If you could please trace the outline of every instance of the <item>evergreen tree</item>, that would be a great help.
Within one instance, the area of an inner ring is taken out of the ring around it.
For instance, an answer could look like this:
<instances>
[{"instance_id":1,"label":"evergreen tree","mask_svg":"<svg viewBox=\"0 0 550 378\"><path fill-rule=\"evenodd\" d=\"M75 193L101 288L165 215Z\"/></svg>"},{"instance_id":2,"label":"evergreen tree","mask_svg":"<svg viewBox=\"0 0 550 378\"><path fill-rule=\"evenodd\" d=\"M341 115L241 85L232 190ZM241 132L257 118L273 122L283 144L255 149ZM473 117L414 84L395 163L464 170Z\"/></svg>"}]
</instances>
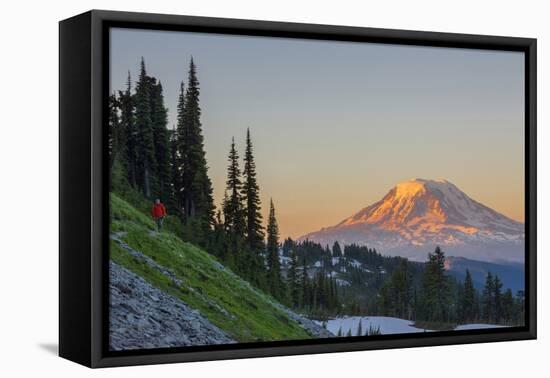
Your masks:
<instances>
[{"instance_id":1,"label":"evergreen tree","mask_svg":"<svg viewBox=\"0 0 550 378\"><path fill-rule=\"evenodd\" d=\"M252 251L246 241L246 213L243 203L243 186L241 172L239 166L239 156L235 147L235 142L233 137L228 158L228 164L225 196L222 205L224 217L224 228L227 234L228 249L234 256L234 269L244 278L260 288L266 288L265 277L265 263L263 255L258 251Z\"/></svg>"},{"instance_id":2,"label":"evergreen tree","mask_svg":"<svg viewBox=\"0 0 550 378\"><path fill-rule=\"evenodd\" d=\"M309 279L308 275L307 264L305 254L302 259L302 273L300 282L301 292L301 307L305 309L306 308L310 305L309 294Z\"/></svg>"},{"instance_id":3,"label":"evergreen tree","mask_svg":"<svg viewBox=\"0 0 550 378\"><path fill-rule=\"evenodd\" d=\"M516 294L514 301L515 324L522 325L526 324L525 323L525 291L521 290L519 290Z\"/></svg>"},{"instance_id":4,"label":"evergreen tree","mask_svg":"<svg viewBox=\"0 0 550 378\"><path fill-rule=\"evenodd\" d=\"M494 322L495 318L494 308L495 308L494 294L495 288L493 276L489 271L486 276L486 280L483 292L482 299L483 317L486 322L490 323Z\"/></svg>"},{"instance_id":5,"label":"evergreen tree","mask_svg":"<svg viewBox=\"0 0 550 378\"><path fill-rule=\"evenodd\" d=\"M424 281L425 310L425 314L428 320L439 321L448 321L448 317L449 294L449 287L447 278L445 274L445 270L444 266L445 258L444 252L438 247L436 247L435 252L428 255L428 261L425 268Z\"/></svg>"},{"instance_id":6,"label":"evergreen tree","mask_svg":"<svg viewBox=\"0 0 550 378\"><path fill-rule=\"evenodd\" d=\"M493 283L494 287L493 286L494 293L493 291L494 303L494 319L497 324L501 322L502 310L502 286L503 288L502 282L498 276L499 275L495 275Z\"/></svg>"},{"instance_id":7,"label":"evergreen tree","mask_svg":"<svg viewBox=\"0 0 550 378\"><path fill-rule=\"evenodd\" d=\"M502 297L502 301L501 320L504 324L508 324L510 325L515 323L514 314L515 316L514 305L514 300L512 291L509 287L504 293Z\"/></svg>"},{"instance_id":8,"label":"evergreen tree","mask_svg":"<svg viewBox=\"0 0 550 378\"><path fill-rule=\"evenodd\" d=\"M168 205L174 214L180 215L180 201L179 203L181 186L180 179L181 176L179 170L179 159L177 143L177 131L174 125L169 137L170 147L170 193Z\"/></svg>"},{"instance_id":9,"label":"evergreen tree","mask_svg":"<svg viewBox=\"0 0 550 378\"><path fill-rule=\"evenodd\" d=\"M253 148L249 129L247 129L243 174L242 196L245 208L246 224L246 236L248 247L251 251L258 253L264 250L264 230L262 224L261 206L260 203L259 188L256 177L256 168L253 153Z\"/></svg>"},{"instance_id":10,"label":"evergreen tree","mask_svg":"<svg viewBox=\"0 0 550 378\"><path fill-rule=\"evenodd\" d=\"M326 245L324 250L324 254L323 265L326 270L331 271L333 267L333 262L332 255L330 249L331 248L327 245Z\"/></svg>"},{"instance_id":11,"label":"evergreen tree","mask_svg":"<svg viewBox=\"0 0 550 378\"><path fill-rule=\"evenodd\" d=\"M292 251L295 251L295 244L293 240L289 237L286 239L285 239L282 246L283 256L290 257Z\"/></svg>"},{"instance_id":12,"label":"evergreen tree","mask_svg":"<svg viewBox=\"0 0 550 378\"><path fill-rule=\"evenodd\" d=\"M124 163L124 167L126 171L128 182L131 186L136 187L137 183L137 174L136 170L137 158L137 138L138 134L135 122L135 99L132 93L130 72L128 72L127 84L125 92L119 91L118 100L118 105L120 109L120 124L124 137L125 142L120 154L125 155Z\"/></svg>"},{"instance_id":13,"label":"evergreen tree","mask_svg":"<svg viewBox=\"0 0 550 378\"><path fill-rule=\"evenodd\" d=\"M165 202L171 202L172 191L171 184L171 169L170 165L171 155L171 145L169 141L169 132L167 128L167 110L164 104L164 98L162 84L153 79L151 82L150 94L151 100L151 120L153 128L153 132L155 156L155 161L156 165L154 169L156 178L155 196L160 198Z\"/></svg>"},{"instance_id":14,"label":"evergreen tree","mask_svg":"<svg viewBox=\"0 0 550 378\"><path fill-rule=\"evenodd\" d=\"M328 290L326 277L323 272L319 272L316 274L315 287L315 294L318 313L322 314L326 312L328 303Z\"/></svg>"},{"instance_id":15,"label":"evergreen tree","mask_svg":"<svg viewBox=\"0 0 550 378\"><path fill-rule=\"evenodd\" d=\"M474 289L472 278L469 270L467 268L465 277L464 286L459 300L460 312L460 320L465 323L474 321L476 318L476 310L475 287Z\"/></svg>"},{"instance_id":16,"label":"evergreen tree","mask_svg":"<svg viewBox=\"0 0 550 378\"><path fill-rule=\"evenodd\" d=\"M371 325L368 330L367 333L367 335L371 336L374 335L380 335L382 334L380 330L380 326L375 327Z\"/></svg>"},{"instance_id":17,"label":"evergreen tree","mask_svg":"<svg viewBox=\"0 0 550 378\"><path fill-rule=\"evenodd\" d=\"M228 266L233 265L233 261L229 258L227 248L228 243L227 240L227 235L224 226L221 213L219 209L216 213L214 226L212 235L208 247L208 251L220 259Z\"/></svg>"},{"instance_id":18,"label":"evergreen tree","mask_svg":"<svg viewBox=\"0 0 550 378\"><path fill-rule=\"evenodd\" d=\"M191 222L199 228L196 228L206 234L214 223L214 209L211 180L208 176L201 121L200 122L201 111L199 103L200 90L194 62L191 58L189 69L188 83L184 99L178 102L178 150L180 157L179 169L181 176L181 194L180 198L183 209L183 219L185 223Z\"/></svg>"},{"instance_id":19,"label":"evergreen tree","mask_svg":"<svg viewBox=\"0 0 550 378\"><path fill-rule=\"evenodd\" d=\"M380 306L382 309L384 314L396 317L410 319L412 315L411 300L411 279L408 270L408 264L406 259L401 259L399 264L393 272L389 279L383 286L380 291Z\"/></svg>"},{"instance_id":20,"label":"evergreen tree","mask_svg":"<svg viewBox=\"0 0 550 378\"><path fill-rule=\"evenodd\" d=\"M215 222L214 220L215 208L213 201L213 190L210 179L208 176L206 165L200 165L195 173L194 179L192 182L191 191L194 193L192 202L195 212L193 216L187 219L187 225L192 236L191 241L203 247L207 246L209 237Z\"/></svg>"},{"instance_id":21,"label":"evergreen tree","mask_svg":"<svg viewBox=\"0 0 550 378\"><path fill-rule=\"evenodd\" d=\"M281 296L281 277L279 257L279 231L272 199L270 202L270 207L267 230L267 244L266 248L268 265L269 285L270 290L273 295L278 298Z\"/></svg>"},{"instance_id":22,"label":"evergreen tree","mask_svg":"<svg viewBox=\"0 0 550 378\"><path fill-rule=\"evenodd\" d=\"M150 198L153 195L151 190L153 178L153 171L156 164L155 160L154 141L153 127L151 119L150 92L150 82L146 72L144 59L142 58L141 62L139 79L136 86L135 103L135 113L137 137L136 160L136 179L138 187L146 197Z\"/></svg>"},{"instance_id":23,"label":"evergreen tree","mask_svg":"<svg viewBox=\"0 0 550 378\"><path fill-rule=\"evenodd\" d=\"M118 110L118 101L116 95L112 94L108 100L109 115L108 119L109 129L108 150L109 154L109 166L112 171L114 161L121 147L124 142L124 135L121 135L121 127L119 119Z\"/></svg>"},{"instance_id":24,"label":"evergreen tree","mask_svg":"<svg viewBox=\"0 0 550 378\"><path fill-rule=\"evenodd\" d=\"M228 158L228 162L226 186L227 199L224 202L224 216L226 228L233 238L240 239L244 237L245 221L243 207L243 203L241 195L242 186L241 177L241 172L239 166L239 156L236 150L234 138L233 137ZM238 249L236 245L234 249Z\"/></svg>"},{"instance_id":25,"label":"evergreen tree","mask_svg":"<svg viewBox=\"0 0 550 378\"><path fill-rule=\"evenodd\" d=\"M296 252L293 250L291 251L290 264L288 269L287 278L287 287L289 291L289 298L291 305L295 308L299 306L300 297L299 285L300 285L298 277L298 264Z\"/></svg>"},{"instance_id":26,"label":"evergreen tree","mask_svg":"<svg viewBox=\"0 0 550 378\"><path fill-rule=\"evenodd\" d=\"M183 173L185 166L185 161L186 155L184 152L186 149L186 144L188 137L187 129L184 116L185 112L185 87L183 81L180 84L180 88L177 106L177 118L173 142L173 163L172 172L173 176L172 183L181 220L186 220L185 203L185 199L183 187Z\"/></svg>"},{"instance_id":27,"label":"evergreen tree","mask_svg":"<svg viewBox=\"0 0 550 378\"><path fill-rule=\"evenodd\" d=\"M109 185L111 189L120 192L125 192L128 190L127 169L126 136L124 126L121 122L119 114L120 102L116 95L112 94L109 98L108 104L109 106L109 137L108 141L109 153L109 165L111 173Z\"/></svg>"},{"instance_id":28,"label":"evergreen tree","mask_svg":"<svg viewBox=\"0 0 550 378\"><path fill-rule=\"evenodd\" d=\"M335 257L342 257L342 250L338 241L335 241L333 245L332 252L332 256Z\"/></svg>"}]
</instances>

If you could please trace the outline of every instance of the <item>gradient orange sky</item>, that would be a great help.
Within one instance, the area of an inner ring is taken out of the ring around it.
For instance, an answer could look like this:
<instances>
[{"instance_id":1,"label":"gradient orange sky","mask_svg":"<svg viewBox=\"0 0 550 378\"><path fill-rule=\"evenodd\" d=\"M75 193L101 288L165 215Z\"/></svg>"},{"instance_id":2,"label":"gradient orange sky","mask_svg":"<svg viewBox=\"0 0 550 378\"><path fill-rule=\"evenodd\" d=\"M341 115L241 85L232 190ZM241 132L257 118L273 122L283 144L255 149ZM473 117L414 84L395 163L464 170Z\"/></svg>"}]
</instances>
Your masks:
<instances>
[{"instance_id":1,"label":"gradient orange sky","mask_svg":"<svg viewBox=\"0 0 550 378\"><path fill-rule=\"evenodd\" d=\"M221 202L225 186L227 159L231 138L235 136L239 153L243 154L246 128L250 127L253 140L264 215L266 220L270 197L274 199L282 237L296 237L336 223L378 200L399 182L414 178L447 179L474 199L518 221L524 221L524 65L522 53L458 49L214 35L178 32L159 32L116 29L111 34L111 89L124 89L128 70L137 78L139 62L143 55L150 74L160 79L163 85L171 125L175 122L177 96L180 81L186 78L189 58L193 54L201 86L202 120L210 175L213 181L216 204Z\"/></svg>"}]
</instances>

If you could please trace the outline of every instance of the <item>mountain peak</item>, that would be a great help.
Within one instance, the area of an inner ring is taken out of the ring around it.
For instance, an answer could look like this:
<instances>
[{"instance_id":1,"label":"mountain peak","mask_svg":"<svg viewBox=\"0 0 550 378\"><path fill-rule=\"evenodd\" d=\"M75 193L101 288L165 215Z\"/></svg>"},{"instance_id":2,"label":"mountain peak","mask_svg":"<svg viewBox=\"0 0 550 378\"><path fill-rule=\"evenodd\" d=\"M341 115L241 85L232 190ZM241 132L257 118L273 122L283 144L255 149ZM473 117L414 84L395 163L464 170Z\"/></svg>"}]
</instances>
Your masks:
<instances>
[{"instance_id":1,"label":"mountain peak","mask_svg":"<svg viewBox=\"0 0 550 378\"><path fill-rule=\"evenodd\" d=\"M380 242L382 248L391 247L396 244L422 247L430 245L453 246L480 240L524 240L524 225L509 218L472 199L452 183L444 179L433 180L416 178L398 183L379 201L359 211L336 225L304 236L300 239L318 240L324 244L329 244L336 240L346 244L354 243L373 244Z\"/></svg>"},{"instance_id":2,"label":"mountain peak","mask_svg":"<svg viewBox=\"0 0 550 378\"><path fill-rule=\"evenodd\" d=\"M440 184L449 184L451 183L447 180L442 178L436 179L427 179L419 178L415 178L407 181L402 182L402 183L411 182L415 182L422 183L427 184L425 183Z\"/></svg>"},{"instance_id":3,"label":"mountain peak","mask_svg":"<svg viewBox=\"0 0 550 378\"><path fill-rule=\"evenodd\" d=\"M425 184L424 180L418 179L411 179L413 180L405 181L400 183L395 186L396 196L400 197L409 196L413 196L424 191L425 191Z\"/></svg>"},{"instance_id":4,"label":"mountain peak","mask_svg":"<svg viewBox=\"0 0 550 378\"><path fill-rule=\"evenodd\" d=\"M454 187L454 185L448 181L443 179L433 180L429 180L420 178L412 179L398 183L394 188L397 197L402 197L413 196L424 193L428 190L433 189Z\"/></svg>"},{"instance_id":5,"label":"mountain peak","mask_svg":"<svg viewBox=\"0 0 550 378\"><path fill-rule=\"evenodd\" d=\"M422 187L426 189L435 189L439 188L452 187L457 188L454 184L449 181L445 179L431 179L415 178L409 180L398 183L395 187L398 188L411 188Z\"/></svg>"},{"instance_id":6,"label":"mountain peak","mask_svg":"<svg viewBox=\"0 0 550 378\"><path fill-rule=\"evenodd\" d=\"M399 183L387 193L381 201L361 210L352 216L342 221L339 225L371 224L385 230L404 230L408 233L413 229L421 228L424 233L428 230L435 233L440 232L442 228L452 228L469 234L473 234L484 228L498 229L499 231L515 233L522 225L473 200L452 183L446 180L430 180L417 178Z\"/></svg>"}]
</instances>

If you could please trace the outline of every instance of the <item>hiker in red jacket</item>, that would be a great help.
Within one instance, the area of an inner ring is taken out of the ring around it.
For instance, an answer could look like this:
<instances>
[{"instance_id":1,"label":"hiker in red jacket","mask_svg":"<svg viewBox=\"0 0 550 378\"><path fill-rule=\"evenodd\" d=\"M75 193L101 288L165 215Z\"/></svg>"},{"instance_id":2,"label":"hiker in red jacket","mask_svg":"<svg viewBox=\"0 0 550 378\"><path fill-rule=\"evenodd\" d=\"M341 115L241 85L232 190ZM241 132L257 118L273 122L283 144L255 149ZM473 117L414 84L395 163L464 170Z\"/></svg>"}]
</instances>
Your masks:
<instances>
[{"instance_id":1,"label":"hiker in red jacket","mask_svg":"<svg viewBox=\"0 0 550 378\"><path fill-rule=\"evenodd\" d=\"M155 220L157 224L158 230L160 232L162 228L164 218L167 214L165 207L161 202L160 199L156 199L151 211L152 215L152 216Z\"/></svg>"}]
</instances>

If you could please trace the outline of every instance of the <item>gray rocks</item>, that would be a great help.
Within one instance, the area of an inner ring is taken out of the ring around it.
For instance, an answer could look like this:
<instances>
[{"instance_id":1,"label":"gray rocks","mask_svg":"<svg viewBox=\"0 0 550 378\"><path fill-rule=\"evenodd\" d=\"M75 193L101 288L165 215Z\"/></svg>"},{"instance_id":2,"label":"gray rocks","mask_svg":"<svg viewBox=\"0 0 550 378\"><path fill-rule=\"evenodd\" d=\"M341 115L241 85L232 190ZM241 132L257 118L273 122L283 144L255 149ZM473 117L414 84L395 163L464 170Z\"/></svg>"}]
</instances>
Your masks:
<instances>
[{"instance_id":1,"label":"gray rocks","mask_svg":"<svg viewBox=\"0 0 550 378\"><path fill-rule=\"evenodd\" d=\"M285 311L291 319L295 320L298 323L311 335L316 338L327 338L334 337L334 334L318 324L312 320L309 319L295 313L287 308L283 308L283 311Z\"/></svg>"},{"instance_id":2,"label":"gray rocks","mask_svg":"<svg viewBox=\"0 0 550 378\"><path fill-rule=\"evenodd\" d=\"M110 266L110 346L111 350L124 350L156 348L235 343L228 335L182 301L156 288L137 275L123 267L111 261Z\"/></svg>"},{"instance_id":3,"label":"gray rocks","mask_svg":"<svg viewBox=\"0 0 550 378\"><path fill-rule=\"evenodd\" d=\"M183 301L155 287L136 274L111 261L110 270L110 291L111 297L110 312L110 345L112 350L121 350L199 345L235 343L225 332L212 324L196 310L191 308ZM132 248L122 240L126 233L112 233L110 238L134 258L168 278L177 287L186 286L186 289L192 292L229 319L235 319L235 316L194 288L187 285L169 269L159 264L155 260ZM302 327L313 337L318 338L335 337L332 333L315 322L296 313L261 293L247 282L242 283L260 295ZM216 260L215 269L224 270L234 278L241 279Z\"/></svg>"},{"instance_id":4,"label":"gray rocks","mask_svg":"<svg viewBox=\"0 0 550 378\"><path fill-rule=\"evenodd\" d=\"M277 302L272 302L273 305L277 307L288 315L291 319L295 321L301 326L312 336L316 338L327 338L334 337L335 335L314 321L307 318L298 314L286 307L282 305Z\"/></svg>"},{"instance_id":5,"label":"gray rocks","mask_svg":"<svg viewBox=\"0 0 550 378\"><path fill-rule=\"evenodd\" d=\"M117 242L120 246L135 258L141 261L165 276L171 279L173 283L177 286L182 286L182 281L177 278L175 274L168 269L157 263L152 259L137 251L133 249L129 246L125 242L121 240L121 233L113 233L110 237L113 241Z\"/></svg>"},{"instance_id":6,"label":"gray rocks","mask_svg":"<svg viewBox=\"0 0 550 378\"><path fill-rule=\"evenodd\" d=\"M119 244L119 246L135 258L168 278L178 287L185 286L183 281L178 278L171 270L159 264L149 257L140 252L135 250L132 248L119 237L125 236L114 233L110 235L112 240ZM215 302L206 297L192 287L187 287L188 290L199 296L212 307L214 308L225 316L233 320L236 318ZM215 261L215 267L219 269L226 269L223 265Z\"/></svg>"}]
</instances>

